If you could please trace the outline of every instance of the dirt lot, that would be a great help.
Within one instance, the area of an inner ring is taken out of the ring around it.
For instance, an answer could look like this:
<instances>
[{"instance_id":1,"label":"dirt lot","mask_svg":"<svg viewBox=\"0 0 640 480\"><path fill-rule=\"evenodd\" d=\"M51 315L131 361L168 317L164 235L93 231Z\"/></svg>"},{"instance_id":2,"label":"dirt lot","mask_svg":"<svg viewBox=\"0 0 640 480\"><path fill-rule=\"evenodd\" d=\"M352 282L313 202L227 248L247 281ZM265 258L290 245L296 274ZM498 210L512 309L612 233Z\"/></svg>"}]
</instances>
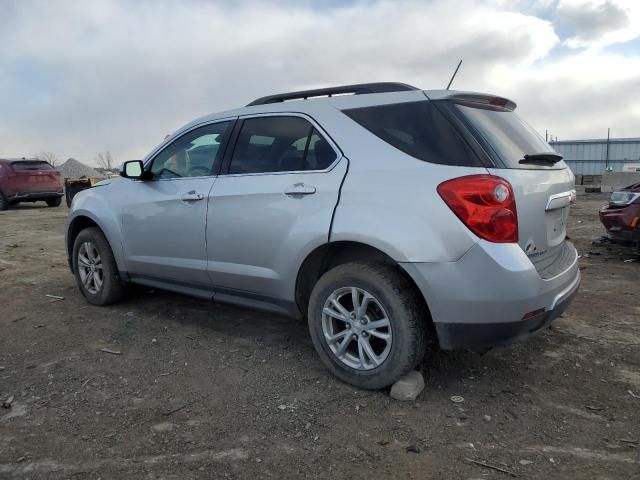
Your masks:
<instances>
[{"instance_id":1,"label":"dirt lot","mask_svg":"<svg viewBox=\"0 0 640 480\"><path fill-rule=\"evenodd\" d=\"M583 285L570 310L549 329L524 344L479 355L470 353L435 354L421 366L428 386L415 403L394 402L386 392L359 391L330 377L317 359L304 324L273 315L222 306L159 291L143 291L121 305L104 308L89 306L81 297L68 270L63 245L65 207L23 206L0 214L0 401L14 395L11 409L0 409L0 478L155 478L178 479L203 478L508 478L508 474L470 462L484 462L524 478L640 478L640 262L623 262L635 256L626 249L590 245L593 238L603 234L595 215L604 196L580 197L571 217L570 234L582 255ZM462 404L450 401L453 394L464 397ZM63 300L50 299L47 294L63 296Z\"/></svg>"}]
</instances>

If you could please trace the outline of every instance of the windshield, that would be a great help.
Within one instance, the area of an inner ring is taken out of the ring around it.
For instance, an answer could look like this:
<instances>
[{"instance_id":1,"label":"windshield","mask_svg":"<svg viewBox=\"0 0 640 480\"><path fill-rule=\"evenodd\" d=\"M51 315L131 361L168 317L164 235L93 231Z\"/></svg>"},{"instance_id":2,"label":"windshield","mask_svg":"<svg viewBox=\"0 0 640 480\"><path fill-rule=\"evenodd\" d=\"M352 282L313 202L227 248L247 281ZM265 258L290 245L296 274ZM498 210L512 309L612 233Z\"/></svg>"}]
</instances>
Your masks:
<instances>
[{"instance_id":1,"label":"windshield","mask_svg":"<svg viewBox=\"0 0 640 480\"><path fill-rule=\"evenodd\" d=\"M519 162L527 155L547 153L556 153L550 145L542 138L513 111L482 106L471 106L467 104L455 104L455 109L467 120L480 143L496 154L502 162L506 168L530 169L535 168L565 168L562 162L555 165L532 165Z\"/></svg>"},{"instance_id":2,"label":"windshield","mask_svg":"<svg viewBox=\"0 0 640 480\"><path fill-rule=\"evenodd\" d=\"M42 170L53 170L53 167L48 163L44 161L18 161L16 162L12 162L11 166L14 171Z\"/></svg>"}]
</instances>

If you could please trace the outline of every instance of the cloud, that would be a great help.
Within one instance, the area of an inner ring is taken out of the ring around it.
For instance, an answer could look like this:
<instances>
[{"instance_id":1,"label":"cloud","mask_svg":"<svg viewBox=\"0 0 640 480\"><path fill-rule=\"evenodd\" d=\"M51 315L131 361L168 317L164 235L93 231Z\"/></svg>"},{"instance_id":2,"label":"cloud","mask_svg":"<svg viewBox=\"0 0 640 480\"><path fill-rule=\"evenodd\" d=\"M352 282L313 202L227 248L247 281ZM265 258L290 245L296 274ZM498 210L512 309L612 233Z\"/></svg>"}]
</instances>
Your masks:
<instances>
[{"instance_id":1,"label":"cloud","mask_svg":"<svg viewBox=\"0 0 640 480\"><path fill-rule=\"evenodd\" d=\"M518 110L525 119L543 133L548 129L550 133L563 139L580 138L606 138L607 127L611 127L613 137L638 137L640 133L640 57L628 58L621 55L608 54L586 51L570 57L533 66L525 72L521 72L504 91L506 95L518 99Z\"/></svg>"},{"instance_id":2,"label":"cloud","mask_svg":"<svg viewBox=\"0 0 640 480\"><path fill-rule=\"evenodd\" d=\"M91 163L99 151L110 149L117 161L142 157L169 132L199 115L243 105L260 96L294 89L373 81L401 81L425 88L444 88L459 58L465 58L454 88L507 93L521 105L523 113L540 129L552 123L558 134L591 135L600 130L596 113L583 129L567 109L579 103L574 91L604 99L614 91L621 103L638 106L638 94L632 99L633 85L626 91L617 90L626 74L632 83L638 70L624 66L624 57L574 55L550 61L561 42L550 19L540 18L536 12L553 8L549 2L535 2L517 10L499 1L462 0L458 2L379 1L329 2L175 2L148 1L24 2L9 2L0 21L0 45L9 46L0 50L0 101L4 115L0 117L0 155L28 155L41 150L55 151L61 159L72 156ZM637 120L624 105L612 119L628 124ZM543 97L549 92L560 98L551 110ZM598 107L601 118L614 109L603 101ZM589 62L607 60L607 72Z\"/></svg>"},{"instance_id":3,"label":"cloud","mask_svg":"<svg viewBox=\"0 0 640 480\"><path fill-rule=\"evenodd\" d=\"M574 35L566 41L567 45L572 48L601 48L610 44L628 41L640 36L640 14L638 10L638 5L636 0L627 1L623 0L562 0L558 6L555 18L559 25L573 31Z\"/></svg>"}]
</instances>

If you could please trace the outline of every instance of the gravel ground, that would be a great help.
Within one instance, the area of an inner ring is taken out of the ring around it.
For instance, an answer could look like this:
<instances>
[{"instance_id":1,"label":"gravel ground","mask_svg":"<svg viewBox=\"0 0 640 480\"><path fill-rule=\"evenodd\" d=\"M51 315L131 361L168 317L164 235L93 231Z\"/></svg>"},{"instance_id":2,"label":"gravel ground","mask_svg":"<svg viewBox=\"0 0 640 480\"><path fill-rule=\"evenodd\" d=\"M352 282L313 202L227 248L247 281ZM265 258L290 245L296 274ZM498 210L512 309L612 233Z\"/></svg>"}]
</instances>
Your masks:
<instances>
[{"instance_id":1,"label":"gravel ground","mask_svg":"<svg viewBox=\"0 0 640 480\"><path fill-rule=\"evenodd\" d=\"M64 207L53 209L34 204L0 213L0 401L13 396L11 409L0 408L0 478L42 479L203 478L510 478L640 479L640 262L625 248L591 245L591 240L603 233L596 217L603 195L580 197L572 212L569 233L582 255L583 285L569 310L552 328L521 344L482 355L463 353L430 355L421 366L427 387L414 403L401 403L390 399L387 391L363 392L337 381L324 370L313 351L305 325L282 317L209 303L159 291L142 290L127 301L107 308L89 306L80 295L67 268L63 244ZM451 401L453 395L464 397L461 403Z\"/></svg>"}]
</instances>

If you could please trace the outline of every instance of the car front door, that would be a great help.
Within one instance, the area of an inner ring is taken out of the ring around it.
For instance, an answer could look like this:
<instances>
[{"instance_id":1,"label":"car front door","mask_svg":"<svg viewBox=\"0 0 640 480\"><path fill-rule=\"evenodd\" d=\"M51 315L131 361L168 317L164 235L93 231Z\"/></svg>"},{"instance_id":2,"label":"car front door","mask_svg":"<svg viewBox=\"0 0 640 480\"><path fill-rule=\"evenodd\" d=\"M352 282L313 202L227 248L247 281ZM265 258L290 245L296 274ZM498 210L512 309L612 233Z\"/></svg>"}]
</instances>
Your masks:
<instances>
[{"instance_id":1,"label":"car front door","mask_svg":"<svg viewBox=\"0 0 640 480\"><path fill-rule=\"evenodd\" d=\"M207 262L205 232L208 197L216 178L226 143L226 138L231 129L233 121L224 121L195 128L183 134L157 154L146 168L148 178L143 181L133 181L122 191L127 197L122 213L123 238L128 273L135 279L152 279L208 288L211 284L207 272Z\"/></svg>"},{"instance_id":2,"label":"car front door","mask_svg":"<svg viewBox=\"0 0 640 480\"><path fill-rule=\"evenodd\" d=\"M254 293L275 299L293 300L293 287L301 255L322 244L327 242L333 213L338 200L340 186L346 172L348 162L313 121L300 115L284 115L280 114L241 118L237 126L233 151L227 153L221 174L214 185L209 202L207 229L208 270L215 287L248 293ZM224 293L217 293L215 298L220 299Z\"/></svg>"}]
</instances>

